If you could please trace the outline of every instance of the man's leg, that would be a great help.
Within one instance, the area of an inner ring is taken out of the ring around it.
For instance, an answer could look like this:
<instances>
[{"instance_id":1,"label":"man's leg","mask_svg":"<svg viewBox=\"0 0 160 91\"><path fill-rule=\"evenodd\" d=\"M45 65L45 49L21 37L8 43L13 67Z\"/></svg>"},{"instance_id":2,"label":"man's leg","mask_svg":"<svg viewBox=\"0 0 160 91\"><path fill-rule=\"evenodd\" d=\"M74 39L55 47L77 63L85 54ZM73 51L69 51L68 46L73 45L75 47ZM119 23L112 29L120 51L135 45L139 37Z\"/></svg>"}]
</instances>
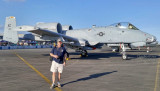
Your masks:
<instances>
[{"instance_id":1,"label":"man's leg","mask_svg":"<svg viewBox=\"0 0 160 91\"><path fill-rule=\"evenodd\" d=\"M58 67L58 80L57 84L58 82L58 87L61 87L60 81L61 79L61 75L63 71L63 64L59 64Z\"/></svg>"},{"instance_id":2,"label":"man's leg","mask_svg":"<svg viewBox=\"0 0 160 91\"><path fill-rule=\"evenodd\" d=\"M56 73L54 71L52 74L52 83L55 83L55 77Z\"/></svg>"},{"instance_id":3,"label":"man's leg","mask_svg":"<svg viewBox=\"0 0 160 91\"><path fill-rule=\"evenodd\" d=\"M60 82L61 77L61 73L58 72L58 82Z\"/></svg>"},{"instance_id":4,"label":"man's leg","mask_svg":"<svg viewBox=\"0 0 160 91\"><path fill-rule=\"evenodd\" d=\"M55 87L55 83L56 73L54 71L52 74L52 83L50 89L54 88Z\"/></svg>"},{"instance_id":5,"label":"man's leg","mask_svg":"<svg viewBox=\"0 0 160 91\"><path fill-rule=\"evenodd\" d=\"M55 86L55 77L56 73L54 71L52 74L52 83L50 89L54 88Z\"/></svg>"},{"instance_id":6,"label":"man's leg","mask_svg":"<svg viewBox=\"0 0 160 91\"><path fill-rule=\"evenodd\" d=\"M58 80L57 84L58 82L58 87L61 87L60 81L61 79L61 74L62 73L58 72Z\"/></svg>"}]
</instances>

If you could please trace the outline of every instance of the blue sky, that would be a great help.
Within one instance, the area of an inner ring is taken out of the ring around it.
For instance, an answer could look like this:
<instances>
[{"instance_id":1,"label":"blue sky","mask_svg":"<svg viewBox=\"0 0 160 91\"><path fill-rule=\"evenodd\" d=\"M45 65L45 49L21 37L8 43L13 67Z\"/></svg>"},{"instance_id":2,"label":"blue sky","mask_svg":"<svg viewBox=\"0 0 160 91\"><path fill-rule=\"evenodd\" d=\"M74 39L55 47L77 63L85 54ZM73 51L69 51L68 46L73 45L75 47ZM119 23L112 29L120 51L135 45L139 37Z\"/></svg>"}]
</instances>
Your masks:
<instances>
[{"instance_id":1,"label":"blue sky","mask_svg":"<svg viewBox=\"0 0 160 91\"><path fill-rule=\"evenodd\" d=\"M120 22L130 22L137 27L143 31L154 35L158 38L159 42L160 40L160 0L0 0L0 33L1 31L2 33L6 15L7 16L15 16L17 20L17 25L34 25L38 22L59 22L63 25L72 25L74 29L84 28L88 28L95 24L95 25L100 26L104 26L109 25L113 23Z\"/></svg>"}]
</instances>

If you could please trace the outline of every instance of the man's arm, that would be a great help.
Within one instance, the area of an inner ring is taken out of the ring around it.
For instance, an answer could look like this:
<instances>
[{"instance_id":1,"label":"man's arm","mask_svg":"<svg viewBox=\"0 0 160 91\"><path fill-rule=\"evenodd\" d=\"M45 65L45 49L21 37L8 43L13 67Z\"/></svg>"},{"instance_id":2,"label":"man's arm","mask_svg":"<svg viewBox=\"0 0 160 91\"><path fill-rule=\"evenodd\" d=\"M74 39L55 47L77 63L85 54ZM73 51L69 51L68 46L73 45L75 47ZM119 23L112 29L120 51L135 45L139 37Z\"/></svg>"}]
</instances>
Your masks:
<instances>
[{"instance_id":1,"label":"man's arm","mask_svg":"<svg viewBox=\"0 0 160 91\"><path fill-rule=\"evenodd\" d=\"M50 57L51 56L57 59L58 57L58 55L54 55L53 53L50 53Z\"/></svg>"},{"instance_id":2,"label":"man's arm","mask_svg":"<svg viewBox=\"0 0 160 91\"><path fill-rule=\"evenodd\" d=\"M56 58L57 60L58 56L59 55L55 55L53 54L54 52L55 46L50 53L50 56Z\"/></svg>"},{"instance_id":3,"label":"man's arm","mask_svg":"<svg viewBox=\"0 0 160 91\"><path fill-rule=\"evenodd\" d=\"M63 61L63 65L66 66L66 63L67 55L65 47L63 47L64 53Z\"/></svg>"},{"instance_id":4,"label":"man's arm","mask_svg":"<svg viewBox=\"0 0 160 91\"><path fill-rule=\"evenodd\" d=\"M64 56L63 62L64 61L63 65L66 66L66 65L67 53L65 53Z\"/></svg>"}]
</instances>

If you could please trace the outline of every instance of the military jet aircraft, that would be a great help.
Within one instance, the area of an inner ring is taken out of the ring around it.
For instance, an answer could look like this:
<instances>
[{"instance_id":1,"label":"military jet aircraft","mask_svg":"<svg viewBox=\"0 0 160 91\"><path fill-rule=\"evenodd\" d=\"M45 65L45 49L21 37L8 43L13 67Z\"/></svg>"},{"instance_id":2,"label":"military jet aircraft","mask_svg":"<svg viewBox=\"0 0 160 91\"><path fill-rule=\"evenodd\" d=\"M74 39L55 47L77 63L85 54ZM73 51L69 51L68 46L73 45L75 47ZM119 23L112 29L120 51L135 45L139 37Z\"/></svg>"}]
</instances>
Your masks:
<instances>
[{"instance_id":1,"label":"military jet aircraft","mask_svg":"<svg viewBox=\"0 0 160 91\"><path fill-rule=\"evenodd\" d=\"M83 56L87 56L88 55L87 50L93 50L97 48L101 48L104 44L115 44L120 45L120 46L122 49L122 59L127 59L126 50L129 48L127 47L136 44L142 44L151 43L156 41L156 37L140 30L130 23L126 22L122 22L113 24L109 26L99 27L95 27L95 26L90 28L82 29L66 30L62 30L62 27L60 23L39 23L34 26L22 26L12 27L12 25L15 25L15 21L14 23L15 17L7 17L7 22L5 28L9 31L26 31L31 32L40 36L40 38L45 39L51 39L51 41L53 37L62 39L66 46L72 48L76 50L76 52L81 52L82 57Z\"/></svg>"}]
</instances>

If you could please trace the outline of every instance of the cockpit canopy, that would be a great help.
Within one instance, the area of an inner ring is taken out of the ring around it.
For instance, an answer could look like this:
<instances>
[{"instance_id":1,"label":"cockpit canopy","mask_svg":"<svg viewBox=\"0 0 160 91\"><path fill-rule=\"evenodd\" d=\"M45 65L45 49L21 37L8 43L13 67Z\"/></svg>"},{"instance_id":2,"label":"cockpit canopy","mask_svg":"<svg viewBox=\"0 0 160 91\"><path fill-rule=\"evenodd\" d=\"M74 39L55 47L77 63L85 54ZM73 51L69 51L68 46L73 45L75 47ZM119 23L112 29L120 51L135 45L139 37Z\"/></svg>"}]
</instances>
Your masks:
<instances>
[{"instance_id":1,"label":"cockpit canopy","mask_svg":"<svg viewBox=\"0 0 160 91\"><path fill-rule=\"evenodd\" d=\"M121 23L116 23L109 26L111 26L120 28L127 29L139 30L139 29L135 27L135 26L128 22L119 22Z\"/></svg>"}]
</instances>

